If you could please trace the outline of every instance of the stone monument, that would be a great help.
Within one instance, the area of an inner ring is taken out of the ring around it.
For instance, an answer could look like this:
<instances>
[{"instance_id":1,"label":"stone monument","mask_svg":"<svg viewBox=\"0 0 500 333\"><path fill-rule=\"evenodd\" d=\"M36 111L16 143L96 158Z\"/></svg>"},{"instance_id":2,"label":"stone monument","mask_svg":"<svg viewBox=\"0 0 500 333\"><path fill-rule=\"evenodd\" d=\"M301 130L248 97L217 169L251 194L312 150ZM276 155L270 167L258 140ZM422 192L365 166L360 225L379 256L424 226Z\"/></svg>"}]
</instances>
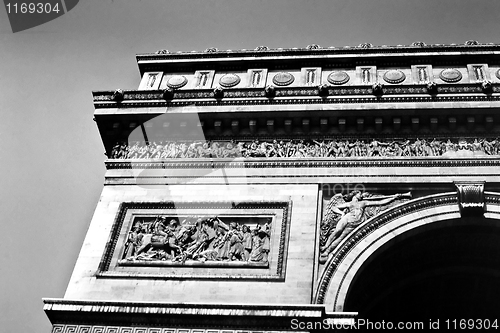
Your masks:
<instances>
[{"instance_id":1,"label":"stone monument","mask_svg":"<svg viewBox=\"0 0 500 333\"><path fill-rule=\"evenodd\" d=\"M387 295L400 295L395 285L407 286L402 293L420 289L408 278L422 282L437 272L409 254L427 253L416 242L423 241L430 250L440 242L425 243L444 229L443 239L465 228L473 233L497 228L500 211L499 177L500 173L500 130L498 109L500 105L500 45L467 42L461 45L428 45L418 41L412 45L392 47L364 43L356 47L322 47L314 43L304 48L276 49L260 46L253 50L223 51L212 47L202 52L170 52L166 50L136 56L142 79L137 90L94 91L95 118L107 157L104 187L64 298L44 298L44 309L53 325L53 332L213 333L311 331L359 324L360 319L378 315L390 316L398 308L413 314L428 309L418 302L408 309ZM398 253L408 253L407 260L397 261L399 276L391 273ZM444 264L453 261L444 251L438 251ZM477 266L465 275L476 278ZM487 246L494 249L495 241L486 241ZM499 260L490 258L491 268ZM492 281L488 276L476 281ZM451 303L445 294L439 297ZM412 271L419 263L419 272Z\"/></svg>"}]
</instances>

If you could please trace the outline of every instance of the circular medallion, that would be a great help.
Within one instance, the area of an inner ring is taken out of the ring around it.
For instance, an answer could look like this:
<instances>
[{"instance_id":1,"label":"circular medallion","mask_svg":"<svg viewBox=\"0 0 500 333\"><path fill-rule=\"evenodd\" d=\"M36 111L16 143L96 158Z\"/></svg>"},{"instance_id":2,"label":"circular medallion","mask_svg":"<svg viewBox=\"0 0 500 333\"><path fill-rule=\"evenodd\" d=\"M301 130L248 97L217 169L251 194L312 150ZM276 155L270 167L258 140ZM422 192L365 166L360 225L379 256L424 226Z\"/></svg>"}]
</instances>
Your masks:
<instances>
[{"instance_id":1,"label":"circular medallion","mask_svg":"<svg viewBox=\"0 0 500 333\"><path fill-rule=\"evenodd\" d=\"M457 82L461 80L462 79L462 75L461 72L456 69L448 68L449 69L444 69L439 75L439 76L443 81L448 82Z\"/></svg>"},{"instance_id":2,"label":"circular medallion","mask_svg":"<svg viewBox=\"0 0 500 333\"><path fill-rule=\"evenodd\" d=\"M229 87L233 87L240 83L241 80L239 76L235 74L225 74L220 78L219 83L222 86L227 88Z\"/></svg>"},{"instance_id":3,"label":"circular medallion","mask_svg":"<svg viewBox=\"0 0 500 333\"><path fill-rule=\"evenodd\" d=\"M167 86L175 89L180 88L186 85L188 80L187 79L187 78L181 75L173 75L167 82Z\"/></svg>"},{"instance_id":4,"label":"circular medallion","mask_svg":"<svg viewBox=\"0 0 500 333\"><path fill-rule=\"evenodd\" d=\"M335 85L340 85L344 84L348 82L350 78L348 74L346 72L342 71L337 71L330 73L327 78L328 82Z\"/></svg>"},{"instance_id":5,"label":"circular medallion","mask_svg":"<svg viewBox=\"0 0 500 333\"><path fill-rule=\"evenodd\" d=\"M499 80L500 78L500 69L499 69L496 71L496 75Z\"/></svg>"},{"instance_id":6,"label":"circular medallion","mask_svg":"<svg viewBox=\"0 0 500 333\"><path fill-rule=\"evenodd\" d=\"M294 76L291 74L287 72L280 72L275 75L273 79L273 83L278 86L286 86L291 84L294 80Z\"/></svg>"},{"instance_id":7,"label":"circular medallion","mask_svg":"<svg viewBox=\"0 0 500 333\"><path fill-rule=\"evenodd\" d=\"M402 71L398 70L390 70L386 72L385 73L383 77L383 78L386 82L394 84L400 83L404 81L406 77L404 73Z\"/></svg>"}]
</instances>

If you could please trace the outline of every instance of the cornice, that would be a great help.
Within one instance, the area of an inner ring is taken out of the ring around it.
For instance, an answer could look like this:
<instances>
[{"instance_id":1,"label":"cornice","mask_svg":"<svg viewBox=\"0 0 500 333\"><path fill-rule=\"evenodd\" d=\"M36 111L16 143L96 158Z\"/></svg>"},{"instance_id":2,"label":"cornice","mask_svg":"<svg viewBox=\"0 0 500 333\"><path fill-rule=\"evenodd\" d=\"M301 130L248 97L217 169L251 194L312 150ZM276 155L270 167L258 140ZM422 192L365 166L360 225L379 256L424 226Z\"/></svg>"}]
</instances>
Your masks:
<instances>
[{"instance_id":1,"label":"cornice","mask_svg":"<svg viewBox=\"0 0 500 333\"><path fill-rule=\"evenodd\" d=\"M205 311L203 315L219 315L224 313L232 315L263 316L269 316L268 311L272 311L275 316L291 315L302 317L322 317L325 313L325 309L323 305L317 304L292 305L286 304L278 304L274 305L266 304L223 304L187 303L166 303L150 302L116 301L82 300L72 300L52 298L44 298L44 311L77 311L90 313L95 312L124 313L155 313L167 315L168 314L183 314L194 313ZM346 317L349 314L343 313Z\"/></svg>"},{"instance_id":2,"label":"cornice","mask_svg":"<svg viewBox=\"0 0 500 333\"><path fill-rule=\"evenodd\" d=\"M313 56L318 55L323 57L327 55L372 54L390 54L411 53L420 54L425 53L439 55L444 53L461 52L473 53L476 52L491 52L500 51L500 45L491 43L485 44L481 44L475 41L468 41L463 44L435 44L415 43L408 45L386 46L388 45L375 46L368 43L364 43L357 46L329 47L323 47L316 45L303 48L282 48L270 49L266 47L262 47L251 50L244 49L238 50L219 50L215 48L211 48L204 51L178 52L170 52L167 50L161 50L154 53L138 54L136 56L138 63L145 62L168 60L191 59L222 59L227 60L233 58L250 57L260 59L289 56Z\"/></svg>"},{"instance_id":3,"label":"cornice","mask_svg":"<svg viewBox=\"0 0 500 333\"><path fill-rule=\"evenodd\" d=\"M324 158L309 158L305 159L295 158L291 158L281 159L277 158L219 159L200 158L192 159L161 159L154 160L150 159L138 160L108 159L105 163L107 170L120 169L193 169L262 168L368 168L411 167L415 168L428 167L491 167L500 166L500 157L448 158L410 157L412 158L371 158L373 159L339 158L332 159Z\"/></svg>"},{"instance_id":4,"label":"cornice","mask_svg":"<svg viewBox=\"0 0 500 333\"><path fill-rule=\"evenodd\" d=\"M54 332L133 332L181 332L180 328L221 329L225 332L242 332L235 329L242 329L256 331L284 331L290 329L290 322L293 318L303 321L321 321L327 319L352 319L357 316L357 312L347 312L337 313L327 312L323 304L298 304L294 305L282 304L217 304L191 303L168 303L125 301L76 300L44 298L44 310L54 326Z\"/></svg>"}]
</instances>

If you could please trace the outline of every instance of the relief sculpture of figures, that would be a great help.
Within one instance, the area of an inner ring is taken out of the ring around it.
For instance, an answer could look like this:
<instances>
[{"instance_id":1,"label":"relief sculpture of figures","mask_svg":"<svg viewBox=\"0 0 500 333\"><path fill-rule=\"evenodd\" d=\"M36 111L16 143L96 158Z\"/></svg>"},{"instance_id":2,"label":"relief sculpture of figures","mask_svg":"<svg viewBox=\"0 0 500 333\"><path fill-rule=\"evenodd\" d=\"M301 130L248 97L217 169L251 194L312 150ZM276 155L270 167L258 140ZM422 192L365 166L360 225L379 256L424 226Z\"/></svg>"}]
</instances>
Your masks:
<instances>
[{"instance_id":1,"label":"relief sculpture of figures","mask_svg":"<svg viewBox=\"0 0 500 333\"><path fill-rule=\"evenodd\" d=\"M338 158L367 158L416 157L464 157L500 155L500 139L488 139L423 139L417 138L413 140L372 139L368 141L358 140L351 142L346 139L332 139L320 141L314 140L275 140L269 142L256 140L250 141L228 141L158 142L136 142L128 144L124 142L115 144L108 156L113 159L160 159L183 158L271 158L275 157L284 158L306 158L315 157Z\"/></svg>"},{"instance_id":2,"label":"relief sculpture of figures","mask_svg":"<svg viewBox=\"0 0 500 333\"><path fill-rule=\"evenodd\" d=\"M401 193L388 196L381 196L366 192L354 191L347 195L336 194L331 198L327 205L325 214L321 223L320 246L320 263L325 263L329 255L335 248L352 230L365 221L383 211L412 197L410 192L402 194Z\"/></svg>"},{"instance_id":3,"label":"relief sculpture of figures","mask_svg":"<svg viewBox=\"0 0 500 333\"><path fill-rule=\"evenodd\" d=\"M163 216L157 216L154 220L148 223L141 221L135 223L126 240L124 253L122 259L129 261L167 261L185 263L189 261L205 262L206 261L260 263L267 263L270 246L271 227L269 222L253 225L253 229L248 225L232 221L226 223L218 217L201 217L189 216L180 220Z\"/></svg>"}]
</instances>

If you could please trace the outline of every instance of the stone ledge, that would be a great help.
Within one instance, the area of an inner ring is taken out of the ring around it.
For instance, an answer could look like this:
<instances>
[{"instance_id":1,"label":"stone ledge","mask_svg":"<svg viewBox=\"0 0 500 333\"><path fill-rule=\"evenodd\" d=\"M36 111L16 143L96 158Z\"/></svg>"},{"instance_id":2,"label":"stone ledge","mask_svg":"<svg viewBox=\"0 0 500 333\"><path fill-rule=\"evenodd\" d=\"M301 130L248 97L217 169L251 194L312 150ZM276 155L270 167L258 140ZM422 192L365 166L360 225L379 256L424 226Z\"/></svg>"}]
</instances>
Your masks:
<instances>
[{"instance_id":1,"label":"stone ledge","mask_svg":"<svg viewBox=\"0 0 500 333\"><path fill-rule=\"evenodd\" d=\"M99 301L46 298L43 299L45 311L53 325L74 323L90 325L94 324L105 325L165 327L171 327L243 329L291 330L291 320L312 321L318 322L328 318L339 319L352 319L357 316L357 312L347 312L327 313L324 305L306 304L285 305L241 304L174 303L133 302L117 301Z\"/></svg>"}]
</instances>

